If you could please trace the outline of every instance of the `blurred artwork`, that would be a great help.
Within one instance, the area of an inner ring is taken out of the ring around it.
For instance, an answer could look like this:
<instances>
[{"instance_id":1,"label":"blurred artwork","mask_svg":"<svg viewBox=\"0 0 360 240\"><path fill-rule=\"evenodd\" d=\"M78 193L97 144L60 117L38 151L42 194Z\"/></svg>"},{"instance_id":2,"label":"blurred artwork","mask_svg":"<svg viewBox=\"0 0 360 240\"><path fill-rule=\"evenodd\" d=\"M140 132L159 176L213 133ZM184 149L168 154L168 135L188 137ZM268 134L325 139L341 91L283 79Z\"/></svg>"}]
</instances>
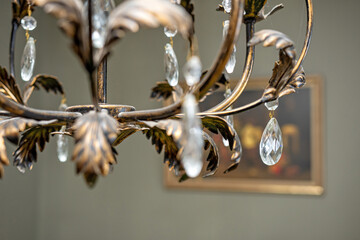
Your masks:
<instances>
[{"instance_id":1,"label":"blurred artwork","mask_svg":"<svg viewBox=\"0 0 360 240\"><path fill-rule=\"evenodd\" d=\"M214 176L203 179L191 179L179 184L177 178L165 172L165 181L167 186L182 188L203 188L223 190L233 190L253 192L285 193L298 194L313 194L317 195L323 193L322 180L322 131L321 78L309 77L306 87L297 91L297 93L285 96L286 101L279 100L279 107L275 112L275 116L280 125L282 133L284 146L282 156L278 163L273 166L266 166L261 160L259 153L259 145L262 133L269 119L269 112L265 106L256 108L240 114L234 115L234 127L240 138L243 150L243 154L238 168L224 175L224 170L232 163L230 159L231 153L223 144L221 135L211 134L213 138L219 147L220 159L220 167ZM252 79L244 93L234 105L234 108L244 105L256 100L262 96L262 90L267 84L266 80L258 80ZM220 90L207 98L205 102L200 105L201 110L209 109L224 98L224 90Z\"/></svg>"}]
</instances>

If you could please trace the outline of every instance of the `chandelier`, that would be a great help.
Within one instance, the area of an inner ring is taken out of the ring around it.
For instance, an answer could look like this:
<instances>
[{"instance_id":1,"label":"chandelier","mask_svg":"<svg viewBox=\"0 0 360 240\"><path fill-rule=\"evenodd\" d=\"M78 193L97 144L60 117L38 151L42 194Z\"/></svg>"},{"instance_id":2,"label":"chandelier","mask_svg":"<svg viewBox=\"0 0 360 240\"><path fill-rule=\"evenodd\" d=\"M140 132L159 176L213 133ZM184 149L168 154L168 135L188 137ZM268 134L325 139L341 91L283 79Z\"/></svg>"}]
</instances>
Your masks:
<instances>
[{"instance_id":1,"label":"chandelier","mask_svg":"<svg viewBox=\"0 0 360 240\"><path fill-rule=\"evenodd\" d=\"M4 166L10 164L6 150L5 139L18 146L13 155L13 163L21 173L32 169L37 157L37 151L43 151L51 136L55 136L57 143L57 154L60 161L65 162L68 157L68 137L74 137L75 143L72 158L76 165L76 172L83 175L87 184L93 187L99 175L106 176L116 163L116 146L135 133L141 132L151 141L158 153L164 152L164 162L182 181L200 176L209 177L217 171L220 164L218 147L210 134L221 134L225 146L232 152L231 159L232 163L224 173L231 171L241 166L240 162L242 153L241 141L233 125L233 116L264 104L269 111L270 120L264 130L259 146L259 153L264 164L271 166L279 161L283 148L281 131L274 114L278 106L278 99L293 92L305 84L305 75L302 64L310 43L313 21L313 8L311 0L305 0L307 8L307 28L304 45L298 58L292 41L283 33L273 30L254 31L255 24L266 19L284 7L281 3L267 13L263 10L267 0L224 0L214 7L221 14L227 14L230 19L223 22L223 41L218 54L211 67L206 70L202 69L194 26L194 3L190 0L127 0L115 7L112 0L12 0L12 8L13 14L9 53L9 70L0 65L0 105L2 109L0 125L0 179L4 174ZM165 77L166 81L156 83L151 94L151 98L165 101L171 99L172 103L161 108L137 111L133 106L111 104L107 104L107 58L116 42L124 37L127 32L137 32L140 27L156 28L163 25L165 35L170 39L164 48ZM32 75L36 58L36 41L31 35L38 25L31 13L41 7L46 12L58 19L58 26L71 41L72 49L81 62L88 77L92 99L92 105L67 106L65 94L61 83L56 77L49 75ZM265 47L274 46L279 52L279 58L276 62L266 88L258 100L236 108L231 107L244 91L253 69L255 48L259 43ZM40 89L62 95L62 99L58 111L36 109L28 105L28 101L34 91ZM236 64L236 44L243 23L245 28L246 40L246 59L241 77L232 90L228 80ZM27 83L22 91L17 84L14 64L15 40L20 25L25 30L26 42L21 61L20 78ZM189 43L187 61L182 69L185 81L179 84L179 65L173 46L173 37L178 33ZM222 85L225 85L225 98L215 106L202 112L198 110L198 104L204 101Z\"/></svg>"}]
</instances>

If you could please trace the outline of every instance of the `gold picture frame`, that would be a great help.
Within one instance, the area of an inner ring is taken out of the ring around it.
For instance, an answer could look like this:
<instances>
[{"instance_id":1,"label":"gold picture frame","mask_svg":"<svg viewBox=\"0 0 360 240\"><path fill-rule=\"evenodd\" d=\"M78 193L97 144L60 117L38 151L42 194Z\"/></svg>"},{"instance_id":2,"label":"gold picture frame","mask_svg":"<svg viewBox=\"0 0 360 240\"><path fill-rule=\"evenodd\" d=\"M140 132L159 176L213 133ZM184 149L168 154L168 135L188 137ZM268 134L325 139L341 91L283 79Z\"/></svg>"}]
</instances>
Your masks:
<instances>
[{"instance_id":1,"label":"gold picture frame","mask_svg":"<svg viewBox=\"0 0 360 240\"><path fill-rule=\"evenodd\" d=\"M305 86L296 93L285 96L286 101L280 101L279 107L275 114L283 132L284 145L283 156L277 164L270 168L262 163L259 154L259 139L268 119L266 107L259 107L234 116L234 126L239 134L243 147L243 156L237 169L233 173L223 174L221 167L215 176L204 178L199 177L179 183L178 177L164 167L164 183L167 188L176 189L186 189L231 191L265 193L315 195L320 195L324 192L323 177L323 82L320 76L309 76ZM262 95L262 91L267 84L267 79L251 79L244 94L239 98L239 106L256 99L248 99L252 96L258 98ZM209 105L200 107L209 107L221 98L225 89L220 89L212 102L209 96ZM222 147L220 135L213 135L215 142L219 145L220 158L222 154ZM247 131L243 136L254 136L253 139L242 139L241 131ZM224 165L224 161L220 159L220 165ZM254 125L260 118L262 122ZM240 121L242 128L236 126ZM254 158L256 151L259 159ZM231 81L231 85L235 85L235 81ZM257 148L255 149L255 139Z\"/></svg>"}]
</instances>

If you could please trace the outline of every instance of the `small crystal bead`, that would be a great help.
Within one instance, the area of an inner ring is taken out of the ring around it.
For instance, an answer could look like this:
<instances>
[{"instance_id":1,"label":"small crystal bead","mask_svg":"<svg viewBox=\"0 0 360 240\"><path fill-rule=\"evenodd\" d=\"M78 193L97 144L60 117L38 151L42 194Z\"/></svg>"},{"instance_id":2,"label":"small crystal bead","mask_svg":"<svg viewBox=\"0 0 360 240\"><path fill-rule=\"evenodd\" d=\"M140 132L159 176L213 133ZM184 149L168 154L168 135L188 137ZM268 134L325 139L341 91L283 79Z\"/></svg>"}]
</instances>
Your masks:
<instances>
[{"instance_id":1,"label":"small crystal bead","mask_svg":"<svg viewBox=\"0 0 360 240\"><path fill-rule=\"evenodd\" d=\"M192 86L200 81L200 80L202 73L202 67L201 62L198 56L192 56L187 62L184 66L183 70L184 76L188 86Z\"/></svg>"},{"instance_id":2,"label":"small crystal bead","mask_svg":"<svg viewBox=\"0 0 360 240\"><path fill-rule=\"evenodd\" d=\"M222 3L222 5L226 13L230 13L232 8L231 5L232 4L231 0L223 0Z\"/></svg>"},{"instance_id":3,"label":"small crystal bead","mask_svg":"<svg viewBox=\"0 0 360 240\"><path fill-rule=\"evenodd\" d=\"M277 98L276 100L275 100L268 102L265 103L266 108L270 111L276 110L278 108L279 102Z\"/></svg>"},{"instance_id":4,"label":"small crystal bead","mask_svg":"<svg viewBox=\"0 0 360 240\"><path fill-rule=\"evenodd\" d=\"M228 61L226 64L225 69L228 74L229 74L233 73L236 63L236 47L234 44L233 52L232 52ZM230 22L231 21L227 20L223 22L223 39L225 39L229 29Z\"/></svg>"},{"instance_id":5,"label":"small crystal bead","mask_svg":"<svg viewBox=\"0 0 360 240\"><path fill-rule=\"evenodd\" d=\"M271 166L277 163L279 160L282 154L283 146L282 135L280 127L276 119L275 118L271 118L265 128L260 142L259 150L261 158L264 163L265 164Z\"/></svg>"},{"instance_id":6,"label":"small crystal bead","mask_svg":"<svg viewBox=\"0 0 360 240\"><path fill-rule=\"evenodd\" d=\"M35 63L36 54L35 41L31 36L27 41L27 42L24 49L21 61L21 76L24 81L29 81L33 74L34 67Z\"/></svg>"},{"instance_id":7,"label":"small crystal bead","mask_svg":"<svg viewBox=\"0 0 360 240\"><path fill-rule=\"evenodd\" d=\"M164 64L165 66L165 75L168 82L170 86L175 86L178 84L179 74L179 68L177 59L174 51L171 45L172 44L167 43L165 46Z\"/></svg>"},{"instance_id":8,"label":"small crystal bead","mask_svg":"<svg viewBox=\"0 0 360 240\"><path fill-rule=\"evenodd\" d=\"M181 0L169 0L173 3L176 4L180 4L181 2Z\"/></svg>"},{"instance_id":9,"label":"small crystal bead","mask_svg":"<svg viewBox=\"0 0 360 240\"><path fill-rule=\"evenodd\" d=\"M164 33L166 36L167 37L175 37L177 33L177 29L175 29L173 30L167 27L164 27Z\"/></svg>"},{"instance_id":10,"label":"small crystal bead","mask_svg":"<svg viewBox=\"0 0 360 240\"><path fill-rule=\"evenodd\" d=\"M33 30L37 27L37 22L35 18L31 16L26 16L21 19L21 26L22 26L24 30L32 31Z\"/></svg>"}]
</instances>

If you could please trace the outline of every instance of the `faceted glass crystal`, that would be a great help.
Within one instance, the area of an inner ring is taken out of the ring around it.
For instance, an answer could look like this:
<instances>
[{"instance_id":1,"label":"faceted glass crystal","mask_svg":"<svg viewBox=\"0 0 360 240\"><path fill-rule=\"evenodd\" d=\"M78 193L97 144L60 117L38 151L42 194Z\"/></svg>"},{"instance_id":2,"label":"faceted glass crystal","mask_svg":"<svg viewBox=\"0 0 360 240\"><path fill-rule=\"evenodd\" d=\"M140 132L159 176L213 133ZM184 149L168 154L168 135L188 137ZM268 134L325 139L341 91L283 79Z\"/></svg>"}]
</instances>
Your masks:
<instances>
[{"instance_id":1,"label":"faceted glass crystal","mask_svg":"<svg viewBox=\"0 0 360 240\"><path fill-rule=\"evenodd\" d=\"M229 74L233 73L236 63L236 46L234 46L233 52L232 52L228 61L225 67L226 72ZM228 33L230 22L231 21L227 20L223 22L223 39L225 39L225 38Z\"/></svg>"},{"instance_id":2,"label":"faceted glass crystal","mask_svg":"<svg viewBox=\"0 0 360 240\"><path fill-rule=\"evenodd\" d=\"M169 0L173 3L176 4L180 4L181 2L181 0Z\"/></svg>"},{"instance_id":3,"label":"faceted glass crystal","mask_svg":"<svg viewBox=\"0 0 360 240\"><path fill-rule=\"evenodd\" d=\"M21 19L21 26L22 26L24 30L32 31L33 30L37 27L37 22L35 18L31 16L26 16Z\"/></svg>"},{"instance_id":4,"label":"faceted glass crystal","mask_svg":"<svg viewBox=\"0 0 360 240\"><path fill-rule=\"evenodd\" d=\"M276 164L279 160L282 154L283 146L282 135L280 127L276 119L275 118L271 118L264 130L260 143L259 149L261 158L264 163L265 164L270 166Z\"/></svg>"},{"instance_id":5,"label":"faceted glass crystal","mask_svg":"<svg viewBox=\"0 0 360 240\"><path fill-rule=\"evenodd\" d=\"M66 162L68 158L68 151L69 153L68 144L68 139L64 134L60 134L58 135L57 144L57 155L60 162ZM61 132L64 132L66 127L64 125L61 129Z\"/></svg>"},{"instance_id":6,"label":"faceted glass crystal","mask_svg":"<svg viewBox=\"0 0 360 240\"><path fill-rule=\"evenodd\" d=\"M178 84L179 74L179 68L177 58L175 53L171 45L172 44L167 43L165 46L164 64L165 66L165 75L168 82L170 86L175 86Z\"/></svg>"},{"instance_id":7,"label":"faceted glass crystal","mask_svg":"<svg viewBox=\"0 0 360 240\"><path fill-rule=\"evenodd\" d=\"M222 3L222 5L226 13L230 13L231 11L231 2L232 4L231 0L223 0Z\"/></svg>"},{"instance_id":8,"label":"faceted glass crystal","mask_svg":"<svg viewBox=\"0 0 360 240\"><path fill-rule=\"evenodd\" d=\"M173 30L167 27L164 27L164 33L166 36L167 37L175 37L177 33L177 29L175 29Z\"/></svg>"},{"instance_id":9,"label":"faceted glass crystal","mask_svg":"<svg viewBox=\"0 0 360 240\"><path fill-rule=\"evenodd\" d=\"M91 2L93 3L92 8L92 22L93 26L92 39L93 46L96 48L101 48L104 46L106 38L106 28L108 17L110 13L110 12L114 7L114 1L112 0L98 0ZM86 18L87 18L87 11L88 1L86 1L84 5L84 9Z\"/></svg>"},{"instance_id":10,"label":"faceted glass crystal","mask_svg":"<svg viewBox=\"0 0 360 240\"><path fill-rule=\"evenodd\" d=\"M21 61L21 78L25 81L29 81L31 78L33 74L34 67L36 55L35 41L31 36L27 41L27 42L24 49Z\"/></svg>"},{"instance_id":11,"label":"faceted glass crystal","mask_svg":"<svg viewBox=\"0 0 360 240\"><path fill-rule=\"evenodd\" d=\"M279 103L278 99L268 102L266 102L265 105L269 111L272 111L277 109L279 104Z\"/></svg>"},{"instance_id":12,"label":"faceted glass crystal","mask_svg":"<svg viewBox=\"0 0 360 240\"><path fill-rule=\"evenodd\" d=\"M198 56L192 56L187 62L184 66L183 70L184 76L188 86L191 86L199 82L202 74L202 67L201 62Z\"/></svg>"},{"instance_id":13,"label":"faceted glass crystal","mask_svg":"<svg viewBox=\"0 0 360 240\"><path fill-rule=\"evenodd\" d=\"M198 108L197 103L194 96L188 93L185 98L182 110L184 114L183 123L184 131L183 135L182 144L184 148L181 158L182 164L184 168L187 175L192 178L197 177L200 173L202 169L203 164L202 159L202 154L204 142L203 140L200 120L196 115Z\"/></svg>"}]
</instances>

